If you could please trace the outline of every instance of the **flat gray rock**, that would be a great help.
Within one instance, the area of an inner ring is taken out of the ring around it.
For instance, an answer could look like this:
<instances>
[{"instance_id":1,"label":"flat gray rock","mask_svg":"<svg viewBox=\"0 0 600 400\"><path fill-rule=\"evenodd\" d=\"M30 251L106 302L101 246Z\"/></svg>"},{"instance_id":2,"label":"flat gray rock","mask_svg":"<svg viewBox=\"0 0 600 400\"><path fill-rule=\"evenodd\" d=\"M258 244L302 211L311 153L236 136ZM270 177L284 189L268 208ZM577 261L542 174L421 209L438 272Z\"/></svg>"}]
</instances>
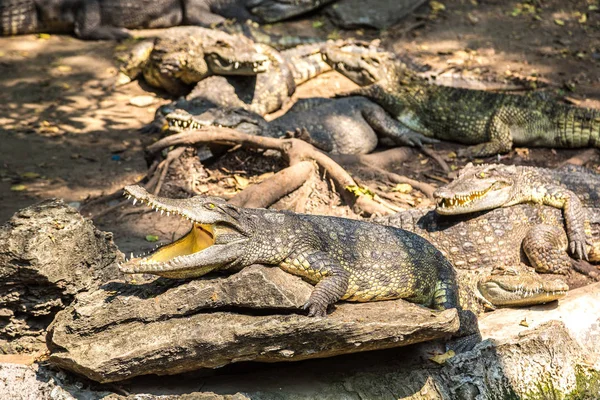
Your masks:
<instances>
[{"instance_id":1,"label":"flat gray rock","mask_svg":"<svg viewBox=\"0 0 600 400\"><path fill-rule=\"evenodd\" d=\"M385 349L445 337L457 331L459 326L456 309L437 312L401 300L369 303L339 303L327 318L311 318L297 314L312 290L312 286L278 268L252 266L231 277L196 280L169 287L161 278L151 284L135 285L112 282L91 293L82 294L72 306L59 313L49 329L48 341L51 351L50 362L99 382L111 382L148 374L169 375L202 368L214 368L241 361L295 361L379 349Z\"/></svg>"},{"instance_id":2,"label":"flat gray rock","mask_svg":"<svg viewBox=\"0 0 600 400\"><path fill-rule=\"evenodd\" d=\"M19 211L4 225L0 227L0 345L5 353L39 350L42 346L46 327L55 313L70 304L75 295L83 291L95 289L108 280L121 276L115 262L120 255L112 240L112 234L98 231L90 220L85 219L73 208L58 200L47 200Z\"/></svg>"},{"instance_id":3,"label":"flat gray rock","mask_svg":"<svg viewBox=\"0 0 600 400\"><path fill-rule=\"evenodd\" d=\"M343 28L348 28L367 27L379 29L384 29L396 23L409 14L413 12L416 8L425 3L425 0L341 0L326 9L328 15L335 24Z\"/></svg>"}]
</instances>

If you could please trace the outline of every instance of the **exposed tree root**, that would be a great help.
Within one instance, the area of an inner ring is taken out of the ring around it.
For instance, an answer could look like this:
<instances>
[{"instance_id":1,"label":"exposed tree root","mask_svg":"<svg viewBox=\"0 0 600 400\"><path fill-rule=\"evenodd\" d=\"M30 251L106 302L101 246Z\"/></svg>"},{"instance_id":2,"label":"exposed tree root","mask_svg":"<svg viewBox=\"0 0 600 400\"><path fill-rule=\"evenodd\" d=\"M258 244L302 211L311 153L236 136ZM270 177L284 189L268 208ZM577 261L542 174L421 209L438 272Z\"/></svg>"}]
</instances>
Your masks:
<instances>
[{"instance_id":1,"label":"exposed tree root","mask_svg":"<svg viewBox=\"0 0 600 400\"><path fill-rule=\"evenodd\" d=\"M229 200L229 203L240 207L259 208L266 207L274 203L281 198L297 189L305 183L315 171L315 167L312 161L302 161L280 171L273 176L260 183L248 187Z\"/></svg>"},{"instance_id":2,"label":"exposed tree root","mask_svg":"<svg viewBox=\"0 0 600 400\"><path fill-rule=\"evenodd\" d=\"M572 165L582 166L598 155L597 149L591 148L592 149L587 149L568 159L563 162L559 165L560 167L571 164Z\"/></svg>"},{"instance_id":3,"label":"exposed tree root","mask_svg":"<svg viewBox=\"0 0 600 400\"><path fill-rule=\"evenodd\" d=\"M366 196L357 197L346 188L357 185L353 178L338 164L327 155L308 143L298 139L282 139L249 135L227 128L207 127L199 130L189 131L166 137L147 147L147 154L152 158L163 149L172 146L214 143L233 146L238 145L246 147L275 150L280 151L289 163L290 167L307 160L313 160L323 169L332 180L337 188L344 202L355 207L355 211L370 214L374 212L386 214L394 211Z\"/></svg>"},{"instance_id":4,"label":"exposed tree root","mask_svg":"<svg viewBox=\"0 0 600 400\"><path fill-rule=\"evenodd\" d=\"M433 199L433 194L435 187L424 182L417 181L408 177L387 171L393 164L397 164L408 160L416 154L414 149L407 147L399 147L381 152L362 155L332 155L332 158L345 166L357 166L375 175L379 175L394 183L405 183L409 184L426 195L429 199Z\"/></svg>"},{"instance_id":5,"label":"exposed tree root","mask_svg":"<svg viewBox=\"0 0 600 400\"><path fill-rule=\"evenodd\" d=\"M414 149L410 147L398 147L379 152L367 154L359 154L351 155L343 154L329 155L333 160L341 164L348 166L359 164L360 165L378 167L384 169L391 169L394 164L399 164L408 160L416 155L416 153Z\"/></svg>"}]
</instances>

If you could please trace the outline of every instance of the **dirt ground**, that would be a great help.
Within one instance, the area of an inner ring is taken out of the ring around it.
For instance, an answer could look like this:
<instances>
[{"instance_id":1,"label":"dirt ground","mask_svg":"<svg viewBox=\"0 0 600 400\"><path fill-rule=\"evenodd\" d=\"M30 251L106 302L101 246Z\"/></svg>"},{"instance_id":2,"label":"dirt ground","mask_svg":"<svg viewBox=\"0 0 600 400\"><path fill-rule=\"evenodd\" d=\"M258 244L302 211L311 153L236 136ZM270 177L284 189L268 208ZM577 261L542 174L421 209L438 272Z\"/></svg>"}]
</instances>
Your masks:
<instances>
[{"instance_id":1,"label":"dirt ground","mask_svg":"<svg viewBox=\"0 0 600 400\"><path fill-rule=\"evenodd\" d=\"M118 69L114 54L123 45L112 42L89 42L58 35L0 37L0 161L0 222L7 220L16 210L45 198L59 197L76 206L88 199L112 193L144 176L147 168L142 148L157 138L139 133L138 129L152 121L156 108L172 99L138 81L116 88L114 84ZM339 32L320 15L272 27L275 31L329 37L381 38L382 45L438 72L455 73L474 78L502 83L519 79L530 89L543 90L566 102L600 110L600 16L598 1L468 1L450 0L425 5L399 24L381 33L365 30ZM255 153L241 150L232 152L213 164L203 166L192 156L184 159L170 176L186 179L186 168L193 168L201 192L229 197L248 183L257 181L284 166L277 157L263 158ZM146 242L146 235L157 235L161 241L171 240L175 232L186 229L185 224L125 206L94 219L101 229L114 232L117 243L124 252L143 250L156 244ZM276 206L297 208L301 202L302 211L357 217L349 208L341 205L337 196L329 190L328 181L315 176L307 185ZM503 162L554 167L584 150L516 149L499 159ZM393 171L436 186L450 178L431 158L419 154ZM293 99L330 95L354 86L350 81L331 71L299 87ZM392 192L393 184L372 178L361 182L401 209L430 205L426 197L415 190L405 193ZM454 171L467 162L454 156L459 145L441 144L433 147ZM600 159L596 153L584 163L595 171L599 169ZM150 104L139 107L131 104L139 96L151 96ZM114 205L114 201L93 208L96 213ZM141 31L135 34L150 36L157 32ZM495 161L496 157L478 161Z\"/></svg>"}]
</instances>

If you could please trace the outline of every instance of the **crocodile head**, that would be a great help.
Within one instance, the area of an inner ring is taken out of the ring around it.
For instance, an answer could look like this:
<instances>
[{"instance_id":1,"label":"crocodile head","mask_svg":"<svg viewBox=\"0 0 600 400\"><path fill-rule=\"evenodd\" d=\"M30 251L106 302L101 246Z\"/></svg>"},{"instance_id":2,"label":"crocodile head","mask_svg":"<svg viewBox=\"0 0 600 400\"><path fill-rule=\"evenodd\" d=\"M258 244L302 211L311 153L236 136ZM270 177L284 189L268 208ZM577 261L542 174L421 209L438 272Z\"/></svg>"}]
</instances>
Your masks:
<instances>
[{"instance_id":1,"label":"crocodile head","mask_svg":"<svg viewBox=\"0 0 600 400\"><path fill-rule=\"evenodd\" d=\"M250 225L242 223L240 213L236 207L226 204L225 200L217 197L197 196L186 199L173 199L160 197L150 194L143 188L139 186L128 186L124 188L125 195L133 199L134 204L139 201L162 213L174 214L187 220L191 223L191 228L188 233L173 242L160 247L149 255L144 257L133 258L119 267L123 273L149 273L170 278L185 278L201 276L215 270L225 270L233 266L243 251L243 243L247 241L250 233L246 228Z\"/></svg>"},{"instance_id":2,"label":"crocodile head","mask_svg":"<svg viewBox=\"0 0 600 400\"><path fill-rule=\"evenodd\" d=\"M330 45L324 48L322 52L323 60L327 62L333 69L342 74L360 86L364 86L372 84L386 78L387 71L395 57L392 53L378 50L371 46L360 43L354 43L341 46Z\"/></svg>"},{"instance_id":3,"label":"crocodile head","mask_svg":"<svg viewBox=\"0 0 600 400\"><path fill-rule=\"evenodd\" d=\"M251 13L257 17L263 22L277 22L302 14L335 1L336 0L251 0L247 2L247 6Z\"/></svg>"},{"instance_id":4,"label":"crocodile head","mask_svg":"<svg viewBox=\"0 0 600 400\"><path fill-rule=\"evenodd\" d=\"M176 132L200 129L201 127L214 126L231 128L247 134L260 135L262 131L267 125L266 121L259 115L240 108L212 108L199 115L194 115L182 109L177 109L165 116L170 130Z\"/></svg>"},{"instance_id":5,"label":"crocodile head","mask_svg":"<svg viewBox=\"0 0 600 400\"><path fill-rule=\"evenodd\" d=\"M220 75L255 75L267 71L271 65L271 61L269 57L261 52L258 47L239 46L235 43L222 40L218 40L215 44L204 47L204 59L208 67L213 74Z\"/></svg>"},{"instance_id":6,"label":"crocodile head","mask_svg":"<svg viewBox=\"0 0 600 400\"><path fill-rule=\"evenodd\" d=\"M499 307L517 307L543 304L560 299L565 297L569 289L567 284L563 280L552 278L545 278L538 274L525 272L517 274L493 274L478 282L477 286L478 294L485 307L492 309Z\"/></svg>"},{"instance_id":7,"label":"crocodile head","mask_svg":"<svg viewBox=\"0 0 600 400\"><path fill-rule=\"evenodd\" d=\"M436 201L436 213L447 215L462 214L488 210L508 205L514 196L515 184L518 177L517 167L497 164L481 165L475 166L470 162L460 172L458 177L450 183L437 189L433 194Z\"/></svg>"}]
</instances>

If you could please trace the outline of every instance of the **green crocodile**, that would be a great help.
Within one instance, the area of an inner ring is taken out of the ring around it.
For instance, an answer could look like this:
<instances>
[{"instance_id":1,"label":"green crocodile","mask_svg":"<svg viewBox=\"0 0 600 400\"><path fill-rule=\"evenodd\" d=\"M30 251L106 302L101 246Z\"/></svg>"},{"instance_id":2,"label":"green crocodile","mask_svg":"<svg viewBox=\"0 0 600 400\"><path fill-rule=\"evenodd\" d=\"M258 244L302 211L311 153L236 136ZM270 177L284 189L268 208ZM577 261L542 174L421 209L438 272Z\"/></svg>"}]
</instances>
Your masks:
<instances>
[{"instance_id":1,"label":"green crocodile","mask_svg":"<svg viewBox=\"0 0 600 400\"><path fill-rule=\"evenodd\" d=\"M600 177L583 169L563 168L555 170L535 167L494 164L474 165L469 163L460 171L458 176L453 182L437 189L434 195L437 202L437 212L446 215L463 214L528 202L550 205L563 210L571 253L577 258L587 258L586 244L589 244L584 225L588 221L583 206L600 207Z\"/></svg>"},{"instance_id":2,"label":"green crocodile","mask_svg":"<svg viewBox=\"0 0 600 400\"><path fill-rule=\"evenodd\" d=\"M378 105L363 97L352 97L340 99L310 98L299 100L282 116L268 122L259 115L240 109L211 109L196 117L184 110L176 110L166 115L170 130L178 132L197 129L203 126L222 126L235 129L245 133L271 137L286 137L291 133L324 151L334 154L364 154L372 152L378 144L421 146L425 143L431 143L436 141L408 130L391 117Z\"/></svg>"},{"instance_id":3,"label":"green crocodile","mask_svg":"<svg viewBox=\"0 0 600 400\"><path fill-rule=\"evenodd\" d=\"M0 5L0 35L11 35L46 32L51 33L73 33L83 39L123 39L131 36L127 29L156 28L166 28L181 25L195 25L207 27L214 24L224 23L228 19L234 19L242 22L248 20L257 20L261 22L276 22L302 14L336 0L304 0L300 1L276 0L96 0L1 0Z\"/></svg>"},{"instance_id":4,"label":"green crocodile","mask_svg":"<svg viewBox=\"0 0 600 400\"><path fill-rule=\"evenodd\" d=\"M335 69L360 85L369 85L338 96L364 96L376 102L408 128L430 137L472 145L461 151L461 155L472 157L488 156L509 151L512 145L571 148L600 146L600 111L574 107L541 99L536 93L523 96L433 85L410 70L391 53L355 46L343 48L329 47L323 50L324 59Z\"/></svg>"},{"instance_id":5,"label":"green crocodile","mask_svg":"<svg viewBox=\"0 0 600 400\"><path fill-rule=\"evenodd\" d=\"M126 273L149 273L169 278L185 278L202 276L212 271L236 271L253 264L275 265L287 272L300 277L316 286L304 307L312 317L325 317L328 307L340 300L363 302L396 299L400 298L436 309L458 308L461 322L460 338L479 338L475 314L461 308L452 266L429 242L411 232L366 222L334 217L299 214L286 211L240 208L227 204L222 198L198 196L187 199L172 199L153 196L139 186L127 186L125 193L155 209L163 212L176 214L190 221L193 227L186 235L170 244L161 247L146 258L133 258L119 268Z\"/></svg>"},{"instance_id":6,"label":"green crocodile","mask_svg":"<svg viewBox=\"0 0 600 400\"><path fill-rule=\"evenodd\" d=\"M120 84L134 79L141 73L149 85L161 88L174 95L180 95L188 93L194 84L212 75L255 75L268 70L271 59L266 55L261 53L261 49L250 40L240 35L230 35L220 31L198 27L174 27L167 30L154 40L141 42L120 58L123 64L119 70L130 79L122 79Z\"/></svg>"}]
</instances>

